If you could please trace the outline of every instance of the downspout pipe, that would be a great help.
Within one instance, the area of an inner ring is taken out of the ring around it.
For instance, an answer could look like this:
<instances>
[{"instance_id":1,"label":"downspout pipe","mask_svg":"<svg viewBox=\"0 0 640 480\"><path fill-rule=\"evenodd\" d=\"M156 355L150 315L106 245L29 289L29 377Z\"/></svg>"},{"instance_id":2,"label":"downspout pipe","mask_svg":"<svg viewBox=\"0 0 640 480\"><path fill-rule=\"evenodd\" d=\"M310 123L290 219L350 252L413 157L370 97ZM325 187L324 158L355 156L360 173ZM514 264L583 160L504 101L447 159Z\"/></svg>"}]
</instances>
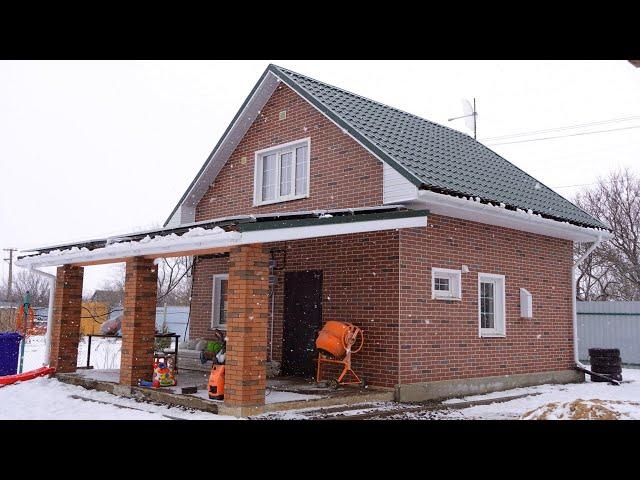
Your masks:
<instances>
[{"instance_id":1,"label":"downspout pipe","mask_svg":"<svg viewBox=\"0 0 640 480\"><path fill-rule=\"evenodd\" d=\"M574 361L577 367L584 369L588 369L579 361L578 344L577 312L576 291L576 267L580 264L600 245L603 239L603 235L598 235L594 242L580 258L574 262L571 270L572 278L572 295L573 317L573 335Z\"/></svg>"},{"instance_id":2,"label":"downspout pipe","mask_svg":"<svg viewBox=\"0 0 640 480\"><path fill-rule=\"evenodd\" d=\"M55 294L56 280L56 275L51 274L34 268L29 268L29 271L46 278L49 282L49 300L48 304L47 327L45 338L45 354L43 364L44 367L50 365L51 338L52 334L53 312Z\"/></svg>"}]
</instances>

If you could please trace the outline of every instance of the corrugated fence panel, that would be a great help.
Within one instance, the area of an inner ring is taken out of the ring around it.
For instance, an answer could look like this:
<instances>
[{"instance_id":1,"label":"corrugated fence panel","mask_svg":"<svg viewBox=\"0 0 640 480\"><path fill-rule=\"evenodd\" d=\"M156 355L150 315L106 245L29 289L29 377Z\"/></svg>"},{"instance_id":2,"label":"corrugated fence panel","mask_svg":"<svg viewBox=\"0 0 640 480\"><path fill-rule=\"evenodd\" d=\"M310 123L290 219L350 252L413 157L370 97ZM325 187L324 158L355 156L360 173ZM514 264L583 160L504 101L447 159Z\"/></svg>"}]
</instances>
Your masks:
<instances>
[{"instance_id":1,"label":"corrugated fence panel","mask_svg":"<svg viewBox=\"0 0 640 480\"><path fill-rule=\"evenodd\" d=\"M609 348L620 348L622 363L635 364L640 364L640 302L624 302L620 301L604 302L577 302L578 336L579 358L584 361L589 361L588 349L596 347Z\"/></svg>"}]
</instances>

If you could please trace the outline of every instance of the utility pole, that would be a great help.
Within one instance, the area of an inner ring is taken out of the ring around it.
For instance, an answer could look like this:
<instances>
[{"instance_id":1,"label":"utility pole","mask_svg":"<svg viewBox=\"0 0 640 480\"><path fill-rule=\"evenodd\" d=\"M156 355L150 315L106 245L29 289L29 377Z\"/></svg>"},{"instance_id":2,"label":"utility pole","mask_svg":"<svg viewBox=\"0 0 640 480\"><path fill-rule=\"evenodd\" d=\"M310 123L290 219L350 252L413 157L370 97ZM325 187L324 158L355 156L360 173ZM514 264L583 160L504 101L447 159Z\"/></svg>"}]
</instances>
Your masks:
<instances>
[{"instance_id":1,"label":"utility pole","mask_svg":"<svg viewBox=\"0 0 640 480\"><path fill-rule=\"evenodd\" d=\"M12 284L12 270L13 252L17 250L18 249L12 248L2 249L9 252L9 259L4 259L9 261L8 284L7 292L6 297L6 301L9 302L11 298Z\"/></svg>"}]
</instances>

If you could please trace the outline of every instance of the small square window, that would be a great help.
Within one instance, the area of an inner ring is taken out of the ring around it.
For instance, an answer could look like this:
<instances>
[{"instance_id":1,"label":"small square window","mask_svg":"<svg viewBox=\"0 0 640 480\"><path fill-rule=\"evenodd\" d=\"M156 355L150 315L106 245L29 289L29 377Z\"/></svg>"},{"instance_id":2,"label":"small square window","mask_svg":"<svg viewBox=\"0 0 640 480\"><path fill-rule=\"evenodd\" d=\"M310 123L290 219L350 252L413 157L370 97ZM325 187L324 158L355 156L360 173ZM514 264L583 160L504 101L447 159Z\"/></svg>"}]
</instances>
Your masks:
<instances>
[{"instance_id":1,"label":"small square window","mask_svg":"<svg viewBox=\"0 0 640 480\"><path fill-rule=\"evenodd\" d=\"M461 271L457 270L437 268L432 268L432 299L457 300L461 299Z\"/></svg>"}]
</instances>

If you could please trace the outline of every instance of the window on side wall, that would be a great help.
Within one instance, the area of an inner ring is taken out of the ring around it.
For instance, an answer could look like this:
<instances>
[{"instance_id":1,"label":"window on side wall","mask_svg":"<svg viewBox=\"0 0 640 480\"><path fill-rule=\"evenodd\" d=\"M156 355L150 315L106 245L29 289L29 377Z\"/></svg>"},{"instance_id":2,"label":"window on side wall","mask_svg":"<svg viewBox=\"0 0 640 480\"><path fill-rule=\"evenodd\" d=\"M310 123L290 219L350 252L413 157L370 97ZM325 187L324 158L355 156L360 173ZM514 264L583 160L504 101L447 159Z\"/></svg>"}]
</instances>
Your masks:
<instances>
[{"instance_id":1,"label":"window on side wall","mask_svg":"<svg viewBox=\"0 0 640 480\"><path fill-rule=\"evenodd\" d=\"M308 197L309 193L309 180L310 176L309 161L310 142L308 138L256 152L255 157L254 188L254 206L280 202Z\"/></svg>"},{"instance_id":2,"label":"window on side wall","mask_svg":"<svg viewBox=\"0 0 640 480\"><path fill-rule=\"evenodd\" d=\"M228 275L226 274L213 275L212 310L212 319L211 324L212 328L226 328L227 320L228 286Z\"/></svg>"},{"instance_id":3,"label":"window on side wall","mask_svg":"<svg viewBox=\"0 0 640 480\"><path fill-rule=\"evenodd\" d=\"M478 309L479 333L481 337L501 337L506 335L505 302L505 277L502 275L479 273L478 280Z\"/></svg>"},{"instance_id":4,"label":"window on side wall","mask_svg":"<svg viewBox=\"0 0 640 480\"><path fill-rule=\"evenodd\" d=\"M432 268L432 299L453 300L461 300L461 271L459 270L436 268Z\"/></svg>"}]
</instances>

